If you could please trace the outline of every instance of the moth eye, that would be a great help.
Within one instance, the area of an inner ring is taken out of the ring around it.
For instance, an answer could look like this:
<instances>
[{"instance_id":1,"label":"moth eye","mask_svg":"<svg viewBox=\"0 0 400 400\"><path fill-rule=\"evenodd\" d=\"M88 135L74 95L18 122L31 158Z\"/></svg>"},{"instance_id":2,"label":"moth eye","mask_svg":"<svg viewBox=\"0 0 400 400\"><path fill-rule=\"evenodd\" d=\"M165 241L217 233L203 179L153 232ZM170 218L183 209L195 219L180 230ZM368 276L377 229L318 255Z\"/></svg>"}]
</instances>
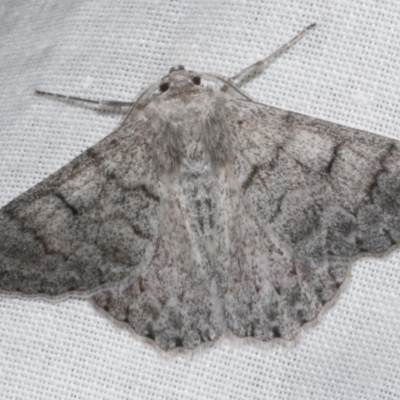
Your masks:
<instances>
[{"instance_id":1,"label":"moth eye","mask_svg":"<svg viewBox=\"0 0 400 400\"><path fill-rule=\"evenodd\" d=\"M201 78L198 76L196 76L192 78L192 82L196 85L200 85L201 81Z\"/></svg>"},{"instance_id":2,"label":"moth eye","mask_svg":"<svg viewBox=\"0 0 400 400\"><path fill-rule=\"evenodd\" d=\"M166 82L162 84L159 87L160 91L162 92L166 92L169 88L169 86L170 86L168 82Z\"/></svg>"}]
</instances>

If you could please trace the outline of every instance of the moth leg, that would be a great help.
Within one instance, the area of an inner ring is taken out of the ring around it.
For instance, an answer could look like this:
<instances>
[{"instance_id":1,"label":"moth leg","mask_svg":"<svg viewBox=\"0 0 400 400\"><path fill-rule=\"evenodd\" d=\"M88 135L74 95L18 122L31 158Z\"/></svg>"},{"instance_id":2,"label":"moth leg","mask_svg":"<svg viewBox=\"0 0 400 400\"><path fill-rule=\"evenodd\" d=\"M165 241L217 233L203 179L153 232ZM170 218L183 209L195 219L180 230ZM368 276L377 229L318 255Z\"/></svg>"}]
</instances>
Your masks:
<instances>
[{"instance_id":1,"label":"moth leg","mask_svg":"<svg viewBox=\"0 0 400 400\"><path fill-rule=\"evenodd\" d=\"M316 22L309 25L289 41L276 50L272 53L263 59L258 61L250 66L245 68L237 74L229 78L232 81L237 85L239 85L247 78L251 75L260 72L276 57L287 50L304 36L306 33L308 31L316 26Z\"/></svg>"},{"instance_id":2,"label":"moth leg","mask_svg":"<svg viewBox=\"0 0 400 400\"><path fill-rule=\"evenodd\" d=\"M132 102L128 102L109 100L98 101L74 96L70 96L49 92L43 91L35 89L35 93L40 95L44 95L51 96L63 99L70 100L79 101L94 104L98 106L100 108L113 106L120 107L131 107L135 104Z\"/></svg>"}]
</instances>

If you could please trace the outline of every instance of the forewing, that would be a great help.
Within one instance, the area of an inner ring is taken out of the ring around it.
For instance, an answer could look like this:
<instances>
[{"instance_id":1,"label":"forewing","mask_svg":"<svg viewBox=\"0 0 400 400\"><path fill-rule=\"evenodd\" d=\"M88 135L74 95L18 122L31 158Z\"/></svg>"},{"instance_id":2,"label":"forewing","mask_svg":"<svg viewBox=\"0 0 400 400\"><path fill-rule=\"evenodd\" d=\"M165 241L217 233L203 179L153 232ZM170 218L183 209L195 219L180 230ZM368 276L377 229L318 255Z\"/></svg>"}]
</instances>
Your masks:
<instances>
[{"instance_id":1,"label":"forewing","mask_svg":"<svg viewBox=\"0 0 400 400\"><path fill-rule=\"evenodd\" d=\"M316 259L320 256L355 257L363 253L375 254L382 253L400 241L400 142L388 138L262 105L240 102L237 118L243 122L237 131L236 165L243 191L247 197L254 197L257 208L278 239L283 241L295 254Z\"/></svg>"},{"instance_id":2,"label":"forewing","mask_svg":"<svg viewBox=\"0 0 400 400\"><path fill-rule=\"evenodd\" d=\"M234 151L233 169L236 180L236 208L232 206L230 235L232 239L230 264L227 268L228 281L223 292L225 316L230 329L239 336L252 336L265 340L277 336L292 340L303 324L315 318L324 304L333 299L346 276L350 263L358 256L385 252L400 241L400 154L398 141L266 106L243 101L232 101L228 106L232 124Z\"/></svg>"},{"instance_id":3,"label":"forewing","mask_svg":"<svg viewBox=\"0 0 400 400\"><path fill-rule=\"evenodd\" d=\"M0 210L0 291L28 294L61 295L70 292L81 292L92 291L102 286L115 284L131 277L145 261L148 244L153 241L157 227L157 213L159 201L158 187L152 175L151 152L151 139L141 127L141 121L138 117L135 123L127 122L115 132L52 175L8 204Z\"/></svg>"}]
</instances>

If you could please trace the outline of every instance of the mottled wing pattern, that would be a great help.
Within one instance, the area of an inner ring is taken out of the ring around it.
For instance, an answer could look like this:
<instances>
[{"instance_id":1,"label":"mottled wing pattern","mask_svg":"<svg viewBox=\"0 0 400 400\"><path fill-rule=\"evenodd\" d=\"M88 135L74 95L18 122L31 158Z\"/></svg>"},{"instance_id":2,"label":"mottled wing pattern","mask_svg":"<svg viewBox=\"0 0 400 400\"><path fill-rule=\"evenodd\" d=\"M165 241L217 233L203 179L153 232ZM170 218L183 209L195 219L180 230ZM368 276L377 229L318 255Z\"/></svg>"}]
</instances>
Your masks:
<instances>
[{"instance_id":1,"label":"mottled wing pattern","mask_svg":"<svg viewBox=\"0 0 400 400\"><path fill-rule=\"evenodd\" d=\"M148 245L153 239L157 230L157 210L160 199L157 184L152 175L152 161L151 140L140 127L141 122L139 118L134 124L127 122L115 132L48 178L14 200L0 210L0 291L57 296L71 292L82 293L120 282L133 276L140 268L146 258Z\"/></svg>"},{"instance_id":2,"label":"mottled wing pattern","mask_svg":"<svg viewBox=\"0 0 400 400\"><path fill-rule=\"evenodd\" d=\"M228 326L237 336L253 336L263 340L279 337L292 340L303 324L315 318L324 304L333 299L338 289L345 279L350 262L360 255L379 254L400 242L400 151L398 142L384 137L333 124L309 117L263 105L238 100L227 103L231 116L235 159L232 167L238 183L236 190L241 207L229 217L235 222L230 234L237 236L231 250L232 255L228 283L224 285L224 311Z\"/></svg>"},{"instance_id":3,"label":"mottled wing pattern","mask_svg":"<svg viewBox=\"0 0 400 400\"><path fill-rule=\"evenodd\" d=\"M240 100L207 89L191 90L181 96L157 97L142 110L127 119L121 128L47 179L13 201L0 210L0 291L55 296L80 293L88 295L96 308L129 326L140 335L153 340L165 350L177 347L193 348L201 343L214 340L228 330L241 337L253 337L266 341L276 338L293 339L305 323L315 319L325 304L332 300L346 277L349 265L359 254L380 254L400 241L400 149L396 141L259 104Z\"/></svg>"}]
</instances>

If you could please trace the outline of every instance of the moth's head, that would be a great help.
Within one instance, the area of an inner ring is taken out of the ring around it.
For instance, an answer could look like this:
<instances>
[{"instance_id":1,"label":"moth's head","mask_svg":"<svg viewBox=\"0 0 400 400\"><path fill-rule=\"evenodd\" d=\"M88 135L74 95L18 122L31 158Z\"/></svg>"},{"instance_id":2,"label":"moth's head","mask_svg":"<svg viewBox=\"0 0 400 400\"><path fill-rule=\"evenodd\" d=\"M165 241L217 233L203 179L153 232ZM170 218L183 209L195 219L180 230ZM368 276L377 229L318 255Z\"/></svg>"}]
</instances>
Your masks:
<instances>
[{"instance_id":1,"label":"moth's head","mask_svg":"<svg viewBox=\"0 0 400 400\"><path fill-rule=\"evenodd\" d=\"M169 74L162 79L159 86L160 91L163 92L172 91L177 89L180 90L197 86L201 85L201 77L196 73L192 71L186 71L182 65L178 65L170 69Z\"/></svg>"}]
</instances>

